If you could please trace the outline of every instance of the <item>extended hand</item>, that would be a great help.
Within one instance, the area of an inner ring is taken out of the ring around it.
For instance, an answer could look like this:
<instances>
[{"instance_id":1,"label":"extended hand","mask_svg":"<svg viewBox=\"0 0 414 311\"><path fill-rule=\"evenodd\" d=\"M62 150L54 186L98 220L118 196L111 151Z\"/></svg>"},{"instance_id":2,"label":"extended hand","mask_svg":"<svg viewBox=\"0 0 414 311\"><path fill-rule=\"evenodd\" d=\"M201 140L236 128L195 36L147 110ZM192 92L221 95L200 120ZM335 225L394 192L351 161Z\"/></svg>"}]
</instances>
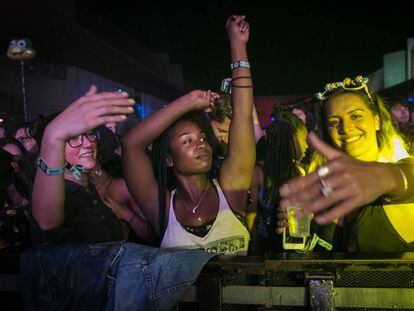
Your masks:
<instances>
[{"instance_id":1,"label":"extended hand","mask_svg":"<svg viewBox=\"0 0 414 311\"><path fill-rule=\"evenodd\" d=\"M328 172L326 176L321 178L316 171L308 175L291 180L280 189L280 193L283 199L280 204L282 209L286 209L289 205L298 204L302 207L302 213L306 214L311 213L316 213L315 220L317 223L324 224L335 220L339 217L346 215L357 208L372 202L385 193L390 190L390 183L387 177L387 164L375 162L365 162L357 160L337 150L320 140L314 133L309 133L309 143L329 161L323 166L326 167ZM327 187L332 189L324 194L322 190ZM321 179L323 179L325 186L322 183Z\"/></svg>"}]
</instances>

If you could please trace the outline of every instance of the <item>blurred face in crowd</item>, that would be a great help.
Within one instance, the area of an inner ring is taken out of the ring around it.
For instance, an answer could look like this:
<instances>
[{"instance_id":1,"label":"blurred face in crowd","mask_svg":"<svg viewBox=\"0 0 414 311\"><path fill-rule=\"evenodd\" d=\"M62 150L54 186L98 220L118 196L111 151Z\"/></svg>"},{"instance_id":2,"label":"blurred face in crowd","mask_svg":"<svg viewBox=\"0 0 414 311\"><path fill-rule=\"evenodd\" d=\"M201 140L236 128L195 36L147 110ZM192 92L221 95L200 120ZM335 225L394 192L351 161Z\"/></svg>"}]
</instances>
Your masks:
<instances>
[{"instance_id":1,"label":"blurred face in crowd","mask_svg":"<svg viewBox=\"0 0 414 311\"><path fill-rule=\"evenodd\" d=\"M298 117L298 118L302 120L305 125L306 123L306 117L307 119L305 112L302 110L298 108L294 108L292 111L292 113Z\"/></svg>"},{"instance_id":2,"label":"blurred face in crowd","mask_svg":"<svg viewBox=\"0 0 414 311\"><path fill-rule=\"evenodd\" d=\"M116 129L116 123L114 122L109 122L111 123L106 123L105 126L106 127L112 131L112 133L114 133L115 135Z\"/></svg>"},{"instance_id":3,"label":"blurred face in crowd","mask_svg":"<svg viewBox=\"0 0 414 311\"><path fill-rule=\"evenodd\" d=\"M231 121L231 119L227 117L225 117L224 121L221 123L215 120L211 120L211 126L217 139L219 143L228 143L229 130Z\"/></svg>"},{"instance_id":4,"label":"blurred face in crowd","mask_svg":"<svg viewBox=\"0 0 414 311\"><path fill-rule=\"evenodd\" d=\"M391 108L391 112L394 116L399 124L404 124L409 122L409 120L410 116L408 107L404 105L398 104Z\"/></svg>"},{"instance_id":5,"label":"blurred face in crowd","mask_svg":"<svg viewBox=\"0 0 414 311\"><path fill-rule=\"evenodd\" d=\"M169 153L167 159L167 166L172 167L176 174L187 175L205 173L210 170L212 163L212 150L206 139L206 135L196 123L189 121L182 121L177 123L171 131L169 143Z\"/></svg>"},{"instance_id":6,"label":"blurred face in crowd","mask_svg":"<svg viewBox=\"0 0 414 311\"><path fill-rule=\"evenodd\" d=\"M294 138L295 148L296 153L295 158L298 161L302 160L308 148L307 138L308 134L308 132L306 128L307 127L303 125L298 128Z\"/></svg>"},{"instance_id":7,"label":"blurred face in crowd","mask_svg":"<svg viewBox=\"0 0 414 311\"><path fill-rule=\"evenodd\" d=\"M31 152L36 146L36 140L30 135L29 130L28 128L19 128L16 132L15 136L13 137L16 139L23 145L26 150L26 151Z\"/></svg>"},{"instance_id":8,"label":"blurred face in crowd","mask_svg":"<svg viewBox=\"0 0 414 311\"><path fill-rule=\"evenodd\" d=\"M15 145L10 143L3 146L2 149L10 153L11 155L16 156L21 155L22 153L18 146Z\"/></svg>"},{"instance_id":9,"label":"blurred face in crowd","mask_svg":"<svg viewBox=\"0 0 414 311\"><path fill-rule=\"evenodd\" d=\"M6 132L4 128L0 127L0 139L3 138L7 137L6 136Z\"/></svg>"},{"instance_id":10,"label":"blurred face in crowd","mask_svg":"<svg viewBox=\"0 0 414 311\"><path fill-rule=\"evenodd\" d=\"M348 93L331 98L325 105L329 135L333 144L339 149L343 150L353 157L363 161L376 161L378 155L377 132L380 128L380 121L378 116L373 114L370 109L360 96Z\"/></svg>"},{"instance_id":11,"label":"blurred face in crowd","mask_svg":"<svg viewBox=\"0 0 414 311\"><path fill-rule=\"evenodd\" d=\"M65 148L65 155L67 162L73 165L74 164L82 165L85 170L91 170L96 164L97 145L96 140L96 135L94 131L90 131L84 134L74 137L67 142Z\"/></svg>"}]
</instances>

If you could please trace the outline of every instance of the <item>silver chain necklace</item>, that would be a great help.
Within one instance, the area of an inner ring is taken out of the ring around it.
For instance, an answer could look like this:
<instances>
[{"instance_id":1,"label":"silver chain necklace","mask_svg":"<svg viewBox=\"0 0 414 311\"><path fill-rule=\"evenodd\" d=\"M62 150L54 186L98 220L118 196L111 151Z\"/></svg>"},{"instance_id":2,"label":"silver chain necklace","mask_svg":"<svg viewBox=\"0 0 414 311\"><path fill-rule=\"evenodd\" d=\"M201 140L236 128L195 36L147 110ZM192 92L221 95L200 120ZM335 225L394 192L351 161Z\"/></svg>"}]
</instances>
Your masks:
<instances>
[{"instance_id":1,"label":"silver chain necklace","mask_svg":"<svg viewBox=\"0 0 414 311\"><path fill-rule=\"evenodd\" d=\"M197 210L198 206L199 207L208 191L210 187L210 182L209 182L205 190L197 204L192 208L192 213L195 214ZM187 208L185 201L181 195L177 193L177 195L181 197L183 201L185 207Z\"/></svg>"}]
</instances>

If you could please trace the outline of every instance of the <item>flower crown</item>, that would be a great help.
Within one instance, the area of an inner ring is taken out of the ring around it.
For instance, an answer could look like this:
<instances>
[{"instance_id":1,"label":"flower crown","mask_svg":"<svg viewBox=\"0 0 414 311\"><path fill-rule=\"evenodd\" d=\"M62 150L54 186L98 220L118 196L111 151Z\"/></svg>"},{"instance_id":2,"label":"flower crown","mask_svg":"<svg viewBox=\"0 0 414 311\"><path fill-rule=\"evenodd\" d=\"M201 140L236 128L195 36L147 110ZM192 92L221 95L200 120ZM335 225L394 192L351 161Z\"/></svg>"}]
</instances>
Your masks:
<instances>
[{"instance_id":1,"label":"flower crown","mask_svg":"<svg viewBox=\"0 0 414 311\"><path fill-rule=\"evenodd\" d=\"M342 82L337 82L329 83L325 85L325 91L323 92L319 92L315 95L318 99L323 100L327 99L331 93L335 91L339 88L341 88L347 90L352 90L354 91L364 89L370 99L373 101L373 100L370 93L369 93L367 84L369 80L367 77L359 76L353 79L353 80L349 78L345 78Z\"/></svg>"}]
</instances>

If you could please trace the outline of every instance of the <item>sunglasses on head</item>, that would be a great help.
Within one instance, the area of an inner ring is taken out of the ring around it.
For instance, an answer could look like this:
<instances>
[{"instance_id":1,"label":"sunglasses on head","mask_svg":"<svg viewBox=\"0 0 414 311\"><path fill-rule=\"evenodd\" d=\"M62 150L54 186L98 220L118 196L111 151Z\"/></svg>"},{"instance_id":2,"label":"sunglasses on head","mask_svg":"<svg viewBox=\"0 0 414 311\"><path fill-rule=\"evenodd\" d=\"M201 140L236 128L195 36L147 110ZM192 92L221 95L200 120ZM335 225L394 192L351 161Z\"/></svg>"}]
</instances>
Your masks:
<instances>
[{"instance_id":1,"label":"sunglasses on head","mask_svg":"<svg viewBox=\"0 0 414 311\"><path fill-rule=\"evenodd\" d=\"M354 79L346 78L341 82L335 82L329 83L325 85L325 89L323 92L319 92L315 95L318 99L322 100L326 100L330 95L339 89L349 90L353 91L364 90L370 99L373 101L373 99L368 89L367 82L368 84L369 80L367 77L360 76L355 77Z\"/></svg>"}]
</instances>

